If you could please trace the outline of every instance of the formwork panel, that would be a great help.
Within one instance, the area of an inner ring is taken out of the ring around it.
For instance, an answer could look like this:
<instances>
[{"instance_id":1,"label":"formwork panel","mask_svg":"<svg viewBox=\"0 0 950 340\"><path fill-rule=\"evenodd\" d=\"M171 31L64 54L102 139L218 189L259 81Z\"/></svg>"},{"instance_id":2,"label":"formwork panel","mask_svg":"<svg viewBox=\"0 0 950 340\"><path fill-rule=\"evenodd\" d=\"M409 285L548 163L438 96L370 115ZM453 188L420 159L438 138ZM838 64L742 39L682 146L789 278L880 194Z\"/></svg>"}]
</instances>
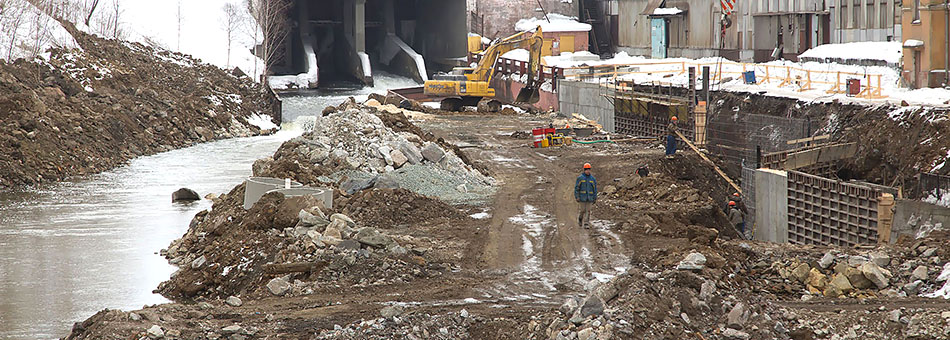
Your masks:
<instances>
[{"instance_id":1,"label":"formwork panel","mask_svg":"<svg viewBox=\"0 0 950 340\"><path fill-rule=\"evenodd\" d=\"M877 205L881 192L873 188L836 181L796 171L788 171L788 239L790 243L850 246L857 244L869 244L877 242Z\"/></svg>"}]
</instances>

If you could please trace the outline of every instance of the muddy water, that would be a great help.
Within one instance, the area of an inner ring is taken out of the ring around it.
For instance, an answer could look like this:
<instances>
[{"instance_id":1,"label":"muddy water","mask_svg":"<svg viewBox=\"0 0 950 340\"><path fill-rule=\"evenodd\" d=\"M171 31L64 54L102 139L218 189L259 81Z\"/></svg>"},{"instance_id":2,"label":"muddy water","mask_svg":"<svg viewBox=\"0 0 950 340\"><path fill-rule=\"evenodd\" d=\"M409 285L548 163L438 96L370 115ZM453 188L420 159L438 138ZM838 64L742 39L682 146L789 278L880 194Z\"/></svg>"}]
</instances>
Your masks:
<instances>
[{"instance_id":1,"label":"muddy water","mask_svg":"<svg viewBox=\"0 0 950 340\"><path fill-rule=\"evenodd\" d=\"M156 253L184 233L194 213L210 208L210 201L204 200L188 204L171 204L171 193L181 187L189 187L202 195L227 192L250 174L253 161L272 154L282 142L303 132L308 116L318 114L327 105L336 105L349 96L366 97L370 92L413 85L412 80L384 75L377 78L377 88L361 89L348 87L307 93L285 98L283 129L275 135L219 141L136 159L126 166L104 173L27 191L0 193L0 339L47 339L65 336L75 322L83 320L105 308L132 309L168 301L151 291L176 269Z\"/></svg>"}]
</instances>

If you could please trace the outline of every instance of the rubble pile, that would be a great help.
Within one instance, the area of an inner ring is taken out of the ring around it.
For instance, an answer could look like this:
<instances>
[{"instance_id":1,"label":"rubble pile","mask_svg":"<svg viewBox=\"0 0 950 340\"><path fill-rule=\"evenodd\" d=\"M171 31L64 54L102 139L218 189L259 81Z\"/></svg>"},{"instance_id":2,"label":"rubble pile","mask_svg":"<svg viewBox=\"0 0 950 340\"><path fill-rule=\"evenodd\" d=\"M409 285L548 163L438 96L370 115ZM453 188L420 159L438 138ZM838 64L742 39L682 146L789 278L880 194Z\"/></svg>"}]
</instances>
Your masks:
<instances>
[{"instance_id":1,"label":"rubble pile","mask_svg":"<svg viewBox=\"0 0 950 340\"><path fill-rule=\"evenodd\" d=\"M416 134L407 131L397 132L390 128L375 114L376 110L367 106L345 104L346 108L318 118L315 122L314 130L282 145L273 158L256 161L254 165L254 175L292 178L304 184L319 184L339 186L345 194L350 195L367 188L403 188L416 193L437 198L450 203L468 203L486 200L493 191L493 180L468 164L453 151L447 149L437 141L428 141Z\"/></svg>"},{"instance_id":2,"label":"rubble pile","mask_svg":"<svg viewBox=\"0 0 950 340\"><path fill-rule=\"evenodd\" d=\"M267 194L248 211L243 210L243 184L216 200L213 209L197 214L187 233L161 253L180 269L158 287L158 292L171 299L192 299L199 298L222 299L232 296L254 297L307 295L318 291L410 281L417 277L437 276L447 267L436 263L430 263L423 257L429 249L412 245L419 242L412 237L391 235L377 228L358 223L347 216L321 207L321 202L312 196L286 197L278 193Z\"/></svg>"},{"instance_id":3,"label":"rubble pile","mask_svg":"<svg viewBox=\"0 0 950 340\"><path fill-rule=\"evenodd\" d=\"M0 189L60 180L69 176L90 174L115 167L132 158L223 138L262 134L262 128L276 127L270 115L272 104L259 85L246 76L240 76L181 54L148 47L140 44L103 39L77 31L72 31L82 50L51 49L47 58L31 61L0 62Z\"/></svg>"},{"instance_id":4,"label":"rubble pile","mask_svg":"<svg viewBox=\"0 0 950 340\"><path fill-rule=\"evenodd\" d=\"M343 207L343 213L368 225L377 226L381 228L393 228L405 226L411 226L431 220L444 218L451 219L463 219L468 217L446 203L435 199L417 194L404 189L379 189L377 190L366 190L356 193L352 197L340 199L339 203Z\"/></svg>"}]
</instances>

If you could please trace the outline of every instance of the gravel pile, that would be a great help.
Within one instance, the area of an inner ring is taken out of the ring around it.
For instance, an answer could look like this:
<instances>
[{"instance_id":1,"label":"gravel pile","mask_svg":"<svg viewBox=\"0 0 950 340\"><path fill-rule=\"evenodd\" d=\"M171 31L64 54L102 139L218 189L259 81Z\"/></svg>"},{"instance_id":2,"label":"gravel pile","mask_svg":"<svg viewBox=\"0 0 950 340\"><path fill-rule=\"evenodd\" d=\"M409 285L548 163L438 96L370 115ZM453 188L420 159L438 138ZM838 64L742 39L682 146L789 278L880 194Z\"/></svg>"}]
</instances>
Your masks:
<instances>
[{"instance_id":1,"label":"gravel pile","mask_svg":"<svg viewBox=\"0 0 950 340\"><path fill-rule=\"evenodd\" d=\"M259 160L253 168L256 175L294 178L303 183L338 186L347 196L368 188L406 189L419 194L438 198L453 204L479 203L488 199L493 192L494 180L468 164L453 151L435 141L428 140L408 129L396 132L374 113L374 108L352 104L343 104L344 108L315 119L313 131L285 143L272 159Z\"/></svg>"}]
</instances>

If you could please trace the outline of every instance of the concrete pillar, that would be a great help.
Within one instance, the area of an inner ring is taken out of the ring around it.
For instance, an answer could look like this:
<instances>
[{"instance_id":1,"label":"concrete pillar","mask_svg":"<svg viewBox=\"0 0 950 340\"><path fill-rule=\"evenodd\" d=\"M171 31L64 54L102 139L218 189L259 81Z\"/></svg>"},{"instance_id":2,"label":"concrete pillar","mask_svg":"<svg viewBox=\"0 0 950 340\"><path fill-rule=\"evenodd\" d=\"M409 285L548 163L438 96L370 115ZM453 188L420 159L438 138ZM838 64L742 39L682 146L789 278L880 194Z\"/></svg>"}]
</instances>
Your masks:
<instances>
[{"instance_id":1,"label":"concrete pillar","mask_svg":"<svg viewBox=\"0 0 950 340\"><path fill-rule=\"evenodd\" d=\"M357 52L366 52L365 39L365 6L366 0L355 0L354 5L354 21L353 19L354 27L354 46Z\"/></svg>"},{"instance_id":2,"label":"concrete pillar","mask_svg":"<svg viewBox=\"0 0 950 340\"><path fill-rule=\"evenodd\" d=\"M395 26L394 7L393 0L385 0L383 7L384 12L383 14L384 22L384 26L386 34L395 34Z\"/></svg>"}]
</instances>

